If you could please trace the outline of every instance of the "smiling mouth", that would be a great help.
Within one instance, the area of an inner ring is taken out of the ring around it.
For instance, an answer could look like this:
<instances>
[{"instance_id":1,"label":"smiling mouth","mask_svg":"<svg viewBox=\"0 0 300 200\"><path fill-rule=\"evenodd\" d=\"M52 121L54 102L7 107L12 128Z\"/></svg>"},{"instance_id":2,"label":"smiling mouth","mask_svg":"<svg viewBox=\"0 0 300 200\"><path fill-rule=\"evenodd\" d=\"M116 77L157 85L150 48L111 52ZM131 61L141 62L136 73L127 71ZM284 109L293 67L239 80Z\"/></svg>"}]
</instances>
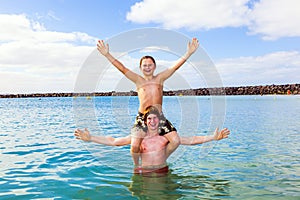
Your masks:
<instances>
[{"instance_id":1,"label":"smiling mouth","mask_svg":"<svg viewBox=\"0 0 300 200\"><path fill-rule=\"evenodd\" d=\"M157 125L158 124L148 124L152 127L155 128Z\"/></svg>"}]
</instances>

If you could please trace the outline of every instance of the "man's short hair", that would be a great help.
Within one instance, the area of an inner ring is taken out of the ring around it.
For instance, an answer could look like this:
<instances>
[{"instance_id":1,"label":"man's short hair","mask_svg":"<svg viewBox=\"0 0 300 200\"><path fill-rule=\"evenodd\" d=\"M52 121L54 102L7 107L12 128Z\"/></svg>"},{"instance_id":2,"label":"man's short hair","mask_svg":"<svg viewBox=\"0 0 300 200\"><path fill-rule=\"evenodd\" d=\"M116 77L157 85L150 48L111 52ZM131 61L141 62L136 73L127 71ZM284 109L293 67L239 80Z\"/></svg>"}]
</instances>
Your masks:
<instances>
[{"instance_id":1,"label":"man's short hair","mask_svg":"<svg viewBox=\"0 0 300 200\"><path fill-rule=\"evenodd\" d=\"M150 114L153 114L157 116L158 117L160 117L160 113L158 109L154 106L149 106L145 109L144 116L144 121L146 124L147 118Z\"/></svg>"}]
</instances>

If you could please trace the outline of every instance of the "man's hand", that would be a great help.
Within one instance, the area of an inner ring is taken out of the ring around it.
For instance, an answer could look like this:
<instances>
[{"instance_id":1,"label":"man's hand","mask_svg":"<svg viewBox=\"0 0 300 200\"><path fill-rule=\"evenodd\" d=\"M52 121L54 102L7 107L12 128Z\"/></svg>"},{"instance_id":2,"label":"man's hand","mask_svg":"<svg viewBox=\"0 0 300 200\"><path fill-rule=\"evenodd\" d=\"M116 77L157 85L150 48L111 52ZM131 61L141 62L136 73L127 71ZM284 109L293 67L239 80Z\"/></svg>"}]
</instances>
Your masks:
<instances>
[{"instance_id":1,"label":"man's hand","mask_svg":"<svg viewBox=\"0 0 300 200\"><path fill-rule=\"evenodd\" d=\"M98 40L97 47L98 50L103 56L107 56L109 53L109 45L104 43L104 41L102 40Z\"/></svg>"},{"instance_id":2,"label":"man's hand","mask_svg":"<svg viewBox=\"0 0 300 200\"><path fill-rule=\"evenodd\" d=\"M80 130L81 129L76 129L75 132L76 139L78 139L88 142L92 141L91 140L91 136L87 128L85 128L84 131Z\"/></svg>"},{"instance_id":3,"label":"man's hand","mask_svg":"<svg viewBox=\"0 0 300 200\"><path fill-rule=\"evenodd\" d=\"M230 131L226 128L222 129L219 133L218 129L217 127L214 133L214 140L219 140L223 139L228 138L228 135L229 137Z\"/></svg>"}]
</instances>

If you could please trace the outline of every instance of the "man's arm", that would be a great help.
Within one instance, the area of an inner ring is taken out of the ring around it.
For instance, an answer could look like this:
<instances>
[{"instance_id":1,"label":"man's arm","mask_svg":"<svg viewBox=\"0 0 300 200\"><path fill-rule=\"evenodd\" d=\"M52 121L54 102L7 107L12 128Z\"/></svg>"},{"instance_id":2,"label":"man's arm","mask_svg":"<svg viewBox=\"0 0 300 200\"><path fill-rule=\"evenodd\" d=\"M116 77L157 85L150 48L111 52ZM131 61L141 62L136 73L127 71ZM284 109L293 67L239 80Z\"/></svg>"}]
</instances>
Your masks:
<instances>
[{"instance_id":1,"label":"man's arm","mask_svg":"<svg viewBox=\"0 0 300 200\"><path fill-rule=\"evenodd\" d=\"M109 60L111 64L112 64L121 72L130 80L135 83L139 80L140 76L137 74L133 72L127 68L118 60L110 54L109 49L109 45L104 43L104 41L102 40L98 40L97 47L98 51Z\"/></svg>"},{"instance_id":2,"label":"man's arm","mask_svg":"<svg viewBox=\"0 0 300 200\"><path fill-rule=\"evenodd\" d=\"M168 158L177 148L180 144L180 138L177 133L178 132L173 131L164 135L164 137L170 142L167 144L166 151L166 158Z\"/></svg>"},{"instance_id":3,"label":"man's arm","mask_svg":"<svg viewBox=\"0 0 300 200\"><path fill-rule=\"evenodd\" d=\"M158 77L159 75L162 81L163 81L167 79L174 74L175 71L178 70L197 49L199 45L197 38L193 38L191 42L188 42L187 49L186 53L180 58L177 61L173 66L169 68L158 74Z\"/></svg>"},{"instance_id":4,"label":"man's arm","mask_svg":"<svg viewBox=\"0 0 300 200\"><path fill-rule=\"evenodd\" d=\"M230 131L226 128L225 128L220 131L219 132L217 127L213 135L209 136L200 136L184 137L180 137L180 144L183 145L194 145L201 144L212 141L217 140L219 140L224 139L229 137Z\"/></svg>"},{"instance_id":5,"label":"man's arm","mask_svg":"<svg viewBox=\"0 0 300 200\"><path fill-rule=\"evenodd\" d=\"M91 135L89 131L86 129L83 131L79 129L76 129L75 132L76 139L79 139L88 142L94 142L100 144L111 146L122 146L129 145L131 142L131 137L130 135L126 137L114 138L110 136L95 136Z\"/></svg>"}]
</instances>

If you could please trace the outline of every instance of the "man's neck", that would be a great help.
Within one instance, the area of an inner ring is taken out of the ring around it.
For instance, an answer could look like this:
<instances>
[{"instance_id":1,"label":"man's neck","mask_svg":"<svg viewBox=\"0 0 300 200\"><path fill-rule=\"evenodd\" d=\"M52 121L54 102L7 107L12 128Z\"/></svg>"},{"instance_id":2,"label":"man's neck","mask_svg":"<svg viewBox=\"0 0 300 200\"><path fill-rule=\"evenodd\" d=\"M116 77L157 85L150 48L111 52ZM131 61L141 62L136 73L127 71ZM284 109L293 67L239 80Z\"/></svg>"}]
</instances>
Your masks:
<instances>
[{"instance_id":1,"label":"man's neck","mask_svg":"<svg viewBox=\"0 0 300 200\"><path fill-rule=\"evenodd\" d=\"M149 130L148 128L148 136L152 137L158 135L158 131L156 130Z\"/></svg>"}]
</instances>

